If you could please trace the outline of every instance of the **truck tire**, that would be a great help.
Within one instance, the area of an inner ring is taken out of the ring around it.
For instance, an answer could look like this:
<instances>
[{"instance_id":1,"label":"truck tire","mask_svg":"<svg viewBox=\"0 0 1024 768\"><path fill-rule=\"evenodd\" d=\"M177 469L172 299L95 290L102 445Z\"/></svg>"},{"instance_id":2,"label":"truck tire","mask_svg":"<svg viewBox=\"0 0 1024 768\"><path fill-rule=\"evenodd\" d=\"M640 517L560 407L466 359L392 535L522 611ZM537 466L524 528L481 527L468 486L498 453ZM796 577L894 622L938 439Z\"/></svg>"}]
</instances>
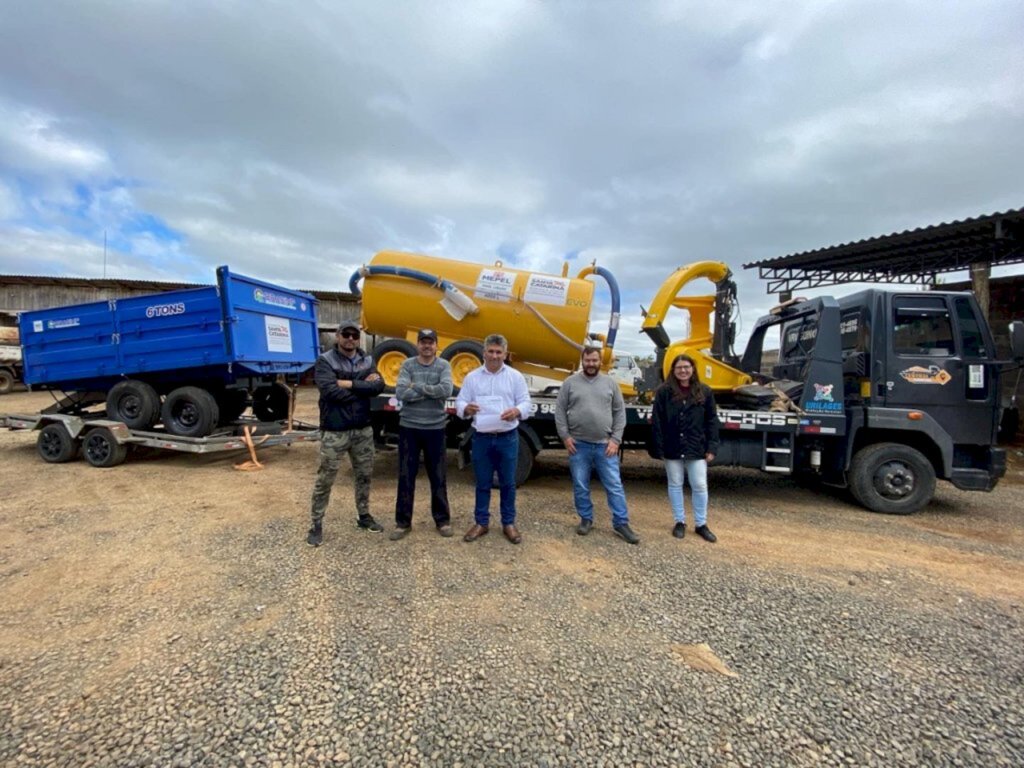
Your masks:
<instances>
[{"instance_id":1,"label":"truck tire","mask_svg":"<svg viewBox=\"0 0 1024 768\"><path fill-rule=\"evenodd\" d=\"M288 419L291 396L291 392L289 388L278 381L270 385L256 389L253 394L252 403L253 414L261 421L279 421Z\"/></svg>"},{"instance_id":2,"label":"truck tire","mask_svg":"<svg viewBox=\"0 0 1024 768\"><path fill-rule=\"evenodd\" d=\"M8 394L13 390L15 378L12 372L7 369L0 369L0 394Z\"/></svg>"},{"instance_id":3,"label":"truck tire","mask_svg":"<svg viewBox=\"0 0 1024 768\"><path fill-rule=\"evenodd\" d=\"M518 433L518 449L517 464L515 476L515 485L518 487L524 485L531 474L534 462L535 455L528 441L522 433Z\"/></svg>"},{"instance_id":4,"label":"truck tire","mask_svg":"<svg viewBox=\"0 0 1024 768\"><path fill-rule=\"evenodd\" d=\"M48 463L64 463L73 460L77 453L78 445L61 423L50 423L41 429L37 441L37 450L41 458Z\"/></svg>"},{"instance_id":5,"label":"truck tire","mask_svg":"<svg viewBox=\"0 0 1024 768\"><path fill-rule=\"evenodd\" d=\"M117 383L109 390L106 400L107 417L112 420L121 421L131 429L148 430L155 424L160 414L160 399L155 389L146 382L128 379Z\"/></svg>"},{"instance_id":6,"label":"truck tire","mask_svg":"<svg viewBox=\"0 0 1024 768\"><path fill-rule=\"evenodd\" d=\"M444 349L440 356L450 363L453 385L453 394L458 393L467 375L472 371L480 367L483 363L483 346L479 342L470 340L461 340L453 343Z\"/></svg>"},{"instance_id":7,"label":"truck tire","mask_svg":"<svg viewBox=\"0 0 1024 768\"><path fill-rule=\"evenodd\" d=\"M127 445L117 442L110 430L105 427L96 427L88 432L83 440L83 454L87 462L92 466L100 468L107 468L119 465L124 462L127 455Z\"/></svg>"},{"instance_id":8,"label":"truck tire","mask_svg":"<svg viewBox=\"0 0 1024 768\"><path fill-rule=\"evenodd\" d=\"M931 500L935 489L936 479L934 467L922 453L911 447L897 443L878 443L859 450L853 458L849 475L850 490L857 501L871 511L889 514L906 515L920 510Z\"/></svg>"},{"instance_id":9,"label":"truck tire","mask_svg":"<svg viewBox=\"0 0 1024 768\"><path fill-rule=\"evenodd\" d=\"M174 390L165 398L161 413L164 426L170 434L187 437L204 437L209 435L217 425L219 420L219 409L215 399L207 390L192 386L185 386Z\"/></svg>"},{"instance_id":10,"label":"truck tire","mask_svg":"<svg viewBox=\"0 0 1024 768\"><path fill-rule=\"evenodd\" d=\"M416 347L410 342L400 339L388 339L376 345L372 353L377 369L385 383L387 391L393 391L396 384L400 368L406 359L417 355Z\"/></svg>"}]
</instances>

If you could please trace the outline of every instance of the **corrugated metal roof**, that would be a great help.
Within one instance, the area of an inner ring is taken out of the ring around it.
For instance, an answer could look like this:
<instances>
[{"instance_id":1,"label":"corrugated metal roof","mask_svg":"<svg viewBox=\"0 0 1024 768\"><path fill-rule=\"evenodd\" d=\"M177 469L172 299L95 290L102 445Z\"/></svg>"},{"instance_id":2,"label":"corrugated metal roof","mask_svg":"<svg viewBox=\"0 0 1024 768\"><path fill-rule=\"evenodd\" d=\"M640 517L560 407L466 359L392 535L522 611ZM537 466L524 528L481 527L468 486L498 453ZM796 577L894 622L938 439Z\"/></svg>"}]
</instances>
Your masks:
<instances>
[{"instance_id":1,"label":"corrugated metal roof","mask_svg":"<svg viewBox=\"0 0 1024 768\"><path fill-rule=\"evenodd\" d=\"M745 264L744 268L758 268L761 277L769 281L768 293L849 282L898 282L928 284L939 274L967 269L973 262L1000 265L1024 262L1024 208L1020 208L896 233Z\"/></svg>"}]
</instances>

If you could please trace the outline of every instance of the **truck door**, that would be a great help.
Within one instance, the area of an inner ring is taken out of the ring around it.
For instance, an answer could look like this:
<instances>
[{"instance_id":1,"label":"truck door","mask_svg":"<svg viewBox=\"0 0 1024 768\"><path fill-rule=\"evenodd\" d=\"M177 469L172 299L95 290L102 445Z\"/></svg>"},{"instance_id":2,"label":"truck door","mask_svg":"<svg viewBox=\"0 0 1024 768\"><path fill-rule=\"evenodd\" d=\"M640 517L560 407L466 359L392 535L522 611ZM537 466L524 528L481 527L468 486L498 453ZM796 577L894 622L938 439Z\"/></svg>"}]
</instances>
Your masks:
<instances>
[{"instance_id":1,"label":"truck door","mask_svg":"<svg viewBox=\"0 0 1024 768\"><path fill-rule=\"evenodd\" d=\"M884 386L884 400L887 407L924 410L949 433L954 443L988 445L992 438L995 415L994 401L997 391L993 377L991 341L978 318L975 305L967 296L894 295L891 308L892 320Z\"/></svg>"}]
</instances>

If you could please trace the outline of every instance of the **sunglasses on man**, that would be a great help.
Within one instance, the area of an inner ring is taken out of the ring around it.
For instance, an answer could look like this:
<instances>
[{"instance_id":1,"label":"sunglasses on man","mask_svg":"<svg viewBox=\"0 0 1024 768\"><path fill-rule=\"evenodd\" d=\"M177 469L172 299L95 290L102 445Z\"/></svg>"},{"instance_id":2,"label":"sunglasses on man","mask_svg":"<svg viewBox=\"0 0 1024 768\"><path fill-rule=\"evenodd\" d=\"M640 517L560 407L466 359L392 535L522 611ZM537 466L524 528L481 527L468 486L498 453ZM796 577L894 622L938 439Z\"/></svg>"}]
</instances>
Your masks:
<instances>
[{"instance_id":1,"label":"sunglasses on man","mask_svg":"<svg viewBox=\"0 0 1024 768\"><path fill-rule=\"evenodd\" d=\"M343 338L352 339L359 339L360 335L359 331L350 330L340 331L339 335Z\"/></svg>"}]
</instances>

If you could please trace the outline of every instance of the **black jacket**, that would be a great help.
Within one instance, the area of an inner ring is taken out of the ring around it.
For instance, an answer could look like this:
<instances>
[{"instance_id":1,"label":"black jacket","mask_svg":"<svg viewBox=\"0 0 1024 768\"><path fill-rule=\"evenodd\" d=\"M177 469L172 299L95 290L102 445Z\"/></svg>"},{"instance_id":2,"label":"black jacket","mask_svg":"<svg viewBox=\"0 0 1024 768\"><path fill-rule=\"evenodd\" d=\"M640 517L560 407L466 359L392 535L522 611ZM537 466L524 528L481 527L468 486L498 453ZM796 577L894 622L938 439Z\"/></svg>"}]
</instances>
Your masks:
<instances>
[{"instance_id":1,"label":"black jacket","mask_svg":"<svg viewBox=\"0 0 1024 768\"><path fill-rule=\"evenodd\" d=\"M333 348L319 356L315 366L314 380L319 390L320 428L326 431L342 431L369 426L371 422L370 413L370 399L383 391L384 383L382 379L371 382L364 380L370 375L377 372L372 357L359 349L351 359L339 352L337 348ZM337 383L339 379L352 381L352 389L339 387Z\"/></svg>"},{"instance_id":2,"label":"black jacket","mask_svg":"<svg viewBox=\"0 0 1024 768\"><path fill-rule=\"evenodd\" d=\"M651 436L648 445L648 452L655 459L703 459L707 453L717 454L719 447L719 432L717 410L712 392L706 385L700 384L704 389L704 404L696 404L691 396L684 400L674 400L674 388L665 384L657 391L653 407Z\"/></svg>"}]
</instances>

